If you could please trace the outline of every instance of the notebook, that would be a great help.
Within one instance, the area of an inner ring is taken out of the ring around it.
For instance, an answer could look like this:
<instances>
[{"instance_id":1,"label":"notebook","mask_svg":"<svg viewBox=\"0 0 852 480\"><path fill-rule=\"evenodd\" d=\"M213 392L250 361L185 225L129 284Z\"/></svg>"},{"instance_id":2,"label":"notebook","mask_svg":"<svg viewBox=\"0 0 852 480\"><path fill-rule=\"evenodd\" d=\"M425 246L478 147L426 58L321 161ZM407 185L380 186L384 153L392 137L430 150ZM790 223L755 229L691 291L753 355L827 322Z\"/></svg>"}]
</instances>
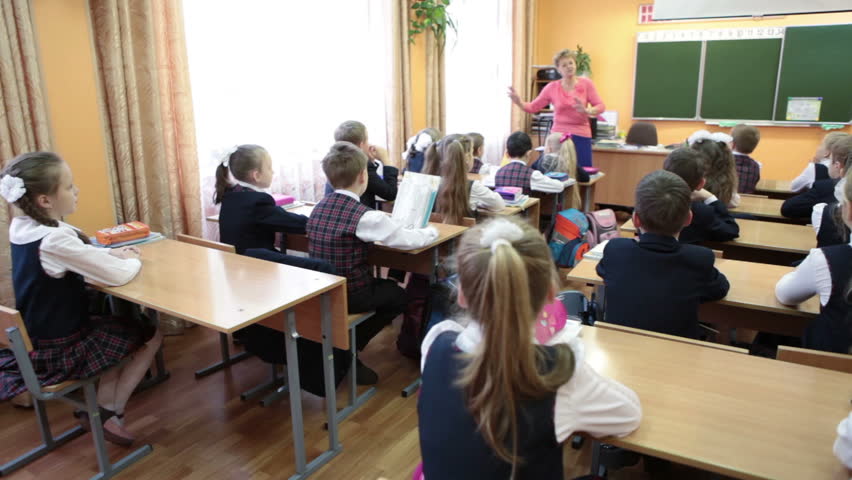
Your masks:
<instances>
[{"instance_id":1,"label":"notebook","mask_svg":"<svg viewBox=\"0 0 852 480\"><path fill-rule=\"evenodd\" d=\"M399 187L391 216L392 220L406 228L422 228L427 227L441 181L441 177L411 172L406 172L404 181Z\"/></svg>"}]
</instances>

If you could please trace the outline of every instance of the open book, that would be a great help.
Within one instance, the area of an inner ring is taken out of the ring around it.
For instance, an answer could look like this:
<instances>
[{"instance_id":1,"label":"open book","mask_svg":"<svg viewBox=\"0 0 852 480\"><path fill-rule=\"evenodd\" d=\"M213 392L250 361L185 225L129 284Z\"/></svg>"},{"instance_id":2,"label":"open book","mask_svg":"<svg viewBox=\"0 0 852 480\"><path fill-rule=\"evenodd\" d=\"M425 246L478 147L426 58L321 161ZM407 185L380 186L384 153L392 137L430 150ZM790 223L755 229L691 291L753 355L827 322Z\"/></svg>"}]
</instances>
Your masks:
<instances>
[{"instance_id":1,"label":"open book","mask_svg":"<svg viewBox=\"0 0 852 480\"><path fill-rule=\"evenodd\" d=\"M394 205L391 217L395 222L406 228L422 228L427 226L437 195L441 180L440 177L411 172L406 172L404 182L400 185Z\"/></svg>"}]
</instances>

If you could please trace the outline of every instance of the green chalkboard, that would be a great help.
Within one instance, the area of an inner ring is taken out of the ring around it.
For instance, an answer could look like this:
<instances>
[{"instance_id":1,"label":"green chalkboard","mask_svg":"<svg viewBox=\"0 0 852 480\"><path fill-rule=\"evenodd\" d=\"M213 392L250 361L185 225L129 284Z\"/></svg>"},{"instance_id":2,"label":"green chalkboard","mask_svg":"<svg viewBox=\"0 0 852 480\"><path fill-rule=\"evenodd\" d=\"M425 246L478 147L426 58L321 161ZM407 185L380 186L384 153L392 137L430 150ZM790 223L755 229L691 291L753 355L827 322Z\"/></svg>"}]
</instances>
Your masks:
<instances>
[{"instance_id":1,"label":"green chalkboard","mask_svg":"<svg viewBox=\"0 0 852 480\"><path fill-rule=\"evenodd\" d=\"M772 117L782 39L729 40L708 41L706 45L704 75L701 109L701 119L723 119L766 120Z\"/></svg>"},{"instance_id":2,"label":"green chalkboard","mask_svg":"<svg viewBox=\"0 0 852 480\"><path fill-rule=\"evenodd\" d=\"M698 89L702 41L686 41L684 42L663 42L639 43L637 47L637 58L634 91L634 117L692 118L696 117L696 102Z\"/></svg>"},{"instance_id":3,"label":"green chalkboard","mask_svg":"<svg viewBox=\"0 0 852 480\"><path fill-rule=\"evenodd\" d=\"M781 75L775 120L786 120L787 97L823 97L819 121L825 122L849 122L852 118L852 52L852 25L831 25L833 26L791 27L786 28L784 49L781 66Z\"/></svg>"}]
</instances>

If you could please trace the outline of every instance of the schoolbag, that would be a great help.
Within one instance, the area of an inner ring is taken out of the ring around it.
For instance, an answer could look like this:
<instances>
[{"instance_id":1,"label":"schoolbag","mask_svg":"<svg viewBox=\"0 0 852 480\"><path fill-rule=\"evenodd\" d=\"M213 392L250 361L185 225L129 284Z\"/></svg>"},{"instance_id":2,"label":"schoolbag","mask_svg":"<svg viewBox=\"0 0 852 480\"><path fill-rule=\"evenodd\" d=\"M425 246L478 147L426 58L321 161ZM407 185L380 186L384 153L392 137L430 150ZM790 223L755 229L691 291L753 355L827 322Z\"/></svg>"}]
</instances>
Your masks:
<instances>
[{"instance_id":1,"label":"schoolbag","mask_svg":"<svg viewBox=\"0 0 852 480\"><path fill-rule=\"evenodd\" d=\"M603 209L587 214L589 227L586 233L586 238L590 248L592 248L606 240L619 237L617 221L614 211L611 209Z\"/></svg>"},{"instance_id":2,"label":"schoolbag","mask_svg":"<svg viewBox=\"0 0 852 480\"><path fill-rule=\"evenodd\" d=\"M587 252L590 248L587 238L589 224L586 215L580 211L574 208L557 212L553 230L550 236L549 245L553 259L559 267L572 267L583 258L583 254Z\"/></svg>"}]
</instances>

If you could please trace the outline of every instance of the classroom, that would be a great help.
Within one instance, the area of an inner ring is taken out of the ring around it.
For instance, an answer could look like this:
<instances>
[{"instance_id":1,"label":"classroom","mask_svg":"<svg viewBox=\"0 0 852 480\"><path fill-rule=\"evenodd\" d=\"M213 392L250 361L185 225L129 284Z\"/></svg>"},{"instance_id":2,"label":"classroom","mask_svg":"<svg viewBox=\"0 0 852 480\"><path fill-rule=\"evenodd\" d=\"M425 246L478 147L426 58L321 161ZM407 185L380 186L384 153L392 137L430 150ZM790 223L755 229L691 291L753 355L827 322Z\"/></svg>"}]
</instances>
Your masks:
<instances>
[{"instance_id":1,"label":"classroom","mask_svg":"<svg viewBox=\"0 0 852 480\"><path fill-rule=\"evenodd\" d=\"M1 0L0 15L0 430L0 478L28 479L581 479L852 479L852 62L852 7L847 0L597 0L316 0Z\"/></svg>"}]
</instances>

